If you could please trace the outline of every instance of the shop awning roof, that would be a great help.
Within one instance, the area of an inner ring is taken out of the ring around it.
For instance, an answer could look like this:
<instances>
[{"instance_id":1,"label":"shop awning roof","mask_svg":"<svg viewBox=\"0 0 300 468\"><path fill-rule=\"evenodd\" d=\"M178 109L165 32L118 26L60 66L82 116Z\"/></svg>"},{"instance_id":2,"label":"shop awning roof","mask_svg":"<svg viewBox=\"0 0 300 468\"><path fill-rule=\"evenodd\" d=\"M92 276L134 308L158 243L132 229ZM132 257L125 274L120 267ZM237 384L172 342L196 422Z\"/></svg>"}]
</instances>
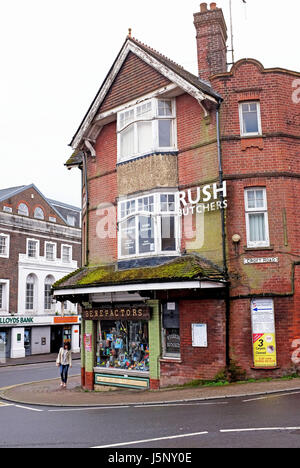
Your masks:
<instances>
[{"instance_id":1,"label":"shop awning roof","mask_svg":"<svg viewBox=\"0 0 300 468\"><path fill-rule=\"evenodd\" d=\"M156 290L179 289L214 288L224 287L226 282L221 269L204 258L192 255L186 255L156 266L152 266L122 269L117 269L116 264L107 266L102 266L90 268L85 267L76 271L70 275L62 279L53 285L54 295L59 296L90 294L100 292L143 291Z\"/></svg>"}]
</instances>

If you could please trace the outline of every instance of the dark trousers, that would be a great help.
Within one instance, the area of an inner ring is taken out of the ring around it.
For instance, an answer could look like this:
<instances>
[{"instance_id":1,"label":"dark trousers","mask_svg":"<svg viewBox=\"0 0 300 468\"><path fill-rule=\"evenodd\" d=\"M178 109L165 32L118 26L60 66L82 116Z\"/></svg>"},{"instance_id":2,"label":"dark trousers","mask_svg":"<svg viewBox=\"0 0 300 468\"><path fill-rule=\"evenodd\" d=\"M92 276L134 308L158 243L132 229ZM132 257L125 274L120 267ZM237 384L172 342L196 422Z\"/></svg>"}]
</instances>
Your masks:
<instances>
[{"instance_id":1,"label":"dark trousers","mask_svg":"<svg viewBox=\"0 0 300 468\"><path fill-rule=\"evenodd\" d=\"M68 377L69 365L60 365L60 369L61 379L64 384L67 384Z\"/></svg>"}]
</instances>

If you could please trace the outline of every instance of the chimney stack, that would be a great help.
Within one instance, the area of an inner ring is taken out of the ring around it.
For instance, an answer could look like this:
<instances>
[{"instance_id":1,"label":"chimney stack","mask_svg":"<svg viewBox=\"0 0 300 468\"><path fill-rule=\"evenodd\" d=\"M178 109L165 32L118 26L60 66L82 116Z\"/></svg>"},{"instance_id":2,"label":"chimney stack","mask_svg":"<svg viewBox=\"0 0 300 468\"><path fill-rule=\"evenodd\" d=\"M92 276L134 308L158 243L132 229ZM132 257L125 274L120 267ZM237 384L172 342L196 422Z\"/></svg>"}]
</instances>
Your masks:
<instances>
[{"instance_id":1,"label":"chimney stack","mask_svg":"<svg viewBox=\"0 0 300 468\"><path fill-rule=\"evenodd\" d=\"M208 9L207 3L201 3L200 8L200 12L194 14L194 23L196 30L198 61L198 65L199 77L208 82L211 76L218 73L222 73L227 71L227 51L226 42L228 37L227 34L227 28L222 9L218 8L216 3L210 3L210 9Z\"/></svg>"}]
</instances>

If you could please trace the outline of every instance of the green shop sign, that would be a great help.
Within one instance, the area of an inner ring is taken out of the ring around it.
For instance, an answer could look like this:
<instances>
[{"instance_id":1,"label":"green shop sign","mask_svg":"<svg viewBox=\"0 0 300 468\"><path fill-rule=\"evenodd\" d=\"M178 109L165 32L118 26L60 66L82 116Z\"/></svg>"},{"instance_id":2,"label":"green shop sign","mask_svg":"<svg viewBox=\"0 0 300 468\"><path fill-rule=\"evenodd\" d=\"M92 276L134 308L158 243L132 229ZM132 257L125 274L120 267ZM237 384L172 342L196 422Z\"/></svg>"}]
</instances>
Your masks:
<instances>
[{"instance_id":1,"label":"green shop sign","mask_svg":"<svg viewBox=\"0 0 300 468\"><path fill-rule=\"evenodd\" d=\"M0 325L16 325L29 324L33 324L34 322L34 321L33 317L0 317Z\"/></svg>"}]
</instances>

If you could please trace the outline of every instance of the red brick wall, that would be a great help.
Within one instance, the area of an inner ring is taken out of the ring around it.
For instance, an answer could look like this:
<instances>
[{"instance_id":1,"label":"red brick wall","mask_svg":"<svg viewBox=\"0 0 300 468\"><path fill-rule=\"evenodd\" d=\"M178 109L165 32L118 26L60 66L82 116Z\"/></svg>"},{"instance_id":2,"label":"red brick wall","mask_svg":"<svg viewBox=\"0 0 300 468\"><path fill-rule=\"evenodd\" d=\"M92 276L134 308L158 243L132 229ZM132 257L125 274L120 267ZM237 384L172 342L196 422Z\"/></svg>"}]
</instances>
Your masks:
<instances>
[{"instance_id":1,"label":"red brick wall","mask_svg":"<svg viewBox=\"0 0 300 468\"><path fill-rule=\"evenodd\" d=\"M183 384L190 381L200 379L214 379L217 374L224 370L226 362L225 351L225 304L223 300L206 299L202 300L184 301L179 301L180 319L181 351L181 363L170 362L162 360L161 365L161 386ZM192 323L206 323L208 331L208 348L194 348L192 345Z\"/></svg>"},{"instance_id":2,"label":"red brick wall","mask_svg":"<svg viewBox=\"0 0 300 468\"><path fill-rule=\"evenodd\" d=\"M242 297L231 301L230 316L230 325L231 357L233 362L245 370L250 377L261 377L267 375L276 376L292 372L293 364L291 360L293 340L299 336L298 316L299 280L295 273L295 284L293 278L294 263L299 257L300 222L297 215L300 198L299 159L300 141L295 122L300 108L292 102L293 82L299 74L277 70L265 70L259 62L252 60L242 60L235 65L230 73L213 77L211 82L224 98L221 116L222 146L224 176L228 184L227 232L228 262L231 284L230 293L232 297ZM274 294L274 300L278 362L279 369L275 371L260 371L251 369L253 364L252 349L250 303L252 297L267 294ZM257 186L266 187L267 195L270 238L270 249L247 249L244 198L244 188ZM260 100L263 137L255 138L240 138L239 103L247 100ZM279 257L279 263L258 265L244 265L244 257ZM242 240L238 245L234 245L231 239L234 234L239 234ZM286 226L283 220L286 213ZM292 295L295 285L295 296Z\"/></svg>"},{"instance_id":3,"label":"red brick wall","mask_svg":"<svg viewBox=\"0 0 300 468\"><path fill-rule=\"evenodd\" d=\"M121 68L121 69L112 86L100 108L100 112L104 112L139 97L151 92L156 89L170 84L170 81L135 55L130 52Z\"/></svg>"}]
</instances>

